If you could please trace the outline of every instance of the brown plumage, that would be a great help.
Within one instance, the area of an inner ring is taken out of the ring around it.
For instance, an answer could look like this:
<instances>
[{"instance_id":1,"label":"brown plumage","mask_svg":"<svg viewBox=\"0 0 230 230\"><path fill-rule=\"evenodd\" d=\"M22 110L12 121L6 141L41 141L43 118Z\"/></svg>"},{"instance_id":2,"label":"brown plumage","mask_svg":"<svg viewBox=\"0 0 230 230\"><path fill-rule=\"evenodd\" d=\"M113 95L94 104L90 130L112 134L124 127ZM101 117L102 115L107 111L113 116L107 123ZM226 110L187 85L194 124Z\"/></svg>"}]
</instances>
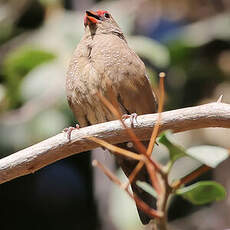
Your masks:
<instances>
[{"instance_id":1,"label":"brown plumage","mask_svg":"<svg viewBox=\"0 0 230 230\"><path fill-rule=\"evenodd\" d=\"M121 30L111 15L106 11L87 11L84 19L85 29L85 33L74 53L68 69L66 85L67 95L68 102L81 127L83 127L116 119L112 113L108 110L97 96L98 91L102 93L108 100L113 101L115 96L118 103L120 111L124 114L128 114L137 113L138 115L152 113L156 112L156 100L148 79L146 73L145 65L135 53L128 45L126 40ZM132 160L116 156L116 160L123 170L128 177L134 168L137 162ZM155 201L152 197L137 187L134 180L132 186L132 190L143 200L151 206L154 206ZM149 177L144 167L135 180L149 181ZM147 224L150 220L148 216L138 209L142 223ZM128 148L125 143L118 146Z\"/></svg>"}]
</instances>

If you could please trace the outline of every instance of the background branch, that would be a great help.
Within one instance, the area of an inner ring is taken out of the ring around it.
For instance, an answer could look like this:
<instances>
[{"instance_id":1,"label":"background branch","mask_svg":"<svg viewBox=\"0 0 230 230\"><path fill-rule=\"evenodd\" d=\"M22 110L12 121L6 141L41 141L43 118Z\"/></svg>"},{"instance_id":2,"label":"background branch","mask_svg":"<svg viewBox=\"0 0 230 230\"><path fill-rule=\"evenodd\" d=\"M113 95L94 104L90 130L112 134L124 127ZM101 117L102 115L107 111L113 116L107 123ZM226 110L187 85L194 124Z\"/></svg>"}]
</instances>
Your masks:
<instances>
[{"instance_id":1,"label":"background branch","mask_svg":"<svg viewBox=\"0 0 230 230\"><path fill-rule=\"evenodd\" d=\"M54 162L72 155L78 153L96 148L96 147L100 146L94 142L87 139L86 137L93 136L101 139L107 141L112 144L120 143L130 141L130 137L119 121L112 121L73 131L71 141L69 142L65 133L61 133L53 137L1 159L0 162L0 184L21 176L32 173ZM230 105L222 103L210 103L204 105L169 111L162 113L160 131L170 129L174 132L180 132L188 130L210 127L215 127L230 128ZM135 124L134 132L140 140L145 140L149 139L152 132L152 128L156 123L158 114L139 115L137 119L138 123ZM129 125L129 120L126 120L127 124Z\"/></svg>"}]
</instances>

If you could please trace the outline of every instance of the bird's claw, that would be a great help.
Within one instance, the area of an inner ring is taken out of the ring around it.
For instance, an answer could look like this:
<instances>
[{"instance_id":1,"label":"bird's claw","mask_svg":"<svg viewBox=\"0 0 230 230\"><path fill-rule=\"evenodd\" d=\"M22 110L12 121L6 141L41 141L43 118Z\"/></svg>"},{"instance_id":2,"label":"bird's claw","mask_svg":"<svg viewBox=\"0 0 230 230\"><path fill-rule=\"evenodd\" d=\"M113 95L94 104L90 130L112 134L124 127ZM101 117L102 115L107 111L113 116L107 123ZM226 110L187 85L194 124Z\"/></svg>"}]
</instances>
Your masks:
<instances>
[{"instance_id":1,"label":"bird's claw","mask_svg":"<svg viewBox=\"0 0 230 230\"><path fill-rule=\"evenodd\" d=\"M137 120L138 115L135 113L131 113L133 114L126 114L122 115L122 119L123 121L127 119L130 119L131 126L133 127L134 125L134 119L136 123L138 123Z\"/></svg>"},{"instance_id":2,"label":"bird's claw","mask_svg":"<svg viewBox=\"0 0 230 230\"><path fill-rule=\"evenodd\" d=\"M71 138L71 134L73 130L80 129L80 127L77 123L75 127L70 126L70 127L64 129L63 132L67 134L67 137L70 142Z\"/></svg>"}]
</instances>

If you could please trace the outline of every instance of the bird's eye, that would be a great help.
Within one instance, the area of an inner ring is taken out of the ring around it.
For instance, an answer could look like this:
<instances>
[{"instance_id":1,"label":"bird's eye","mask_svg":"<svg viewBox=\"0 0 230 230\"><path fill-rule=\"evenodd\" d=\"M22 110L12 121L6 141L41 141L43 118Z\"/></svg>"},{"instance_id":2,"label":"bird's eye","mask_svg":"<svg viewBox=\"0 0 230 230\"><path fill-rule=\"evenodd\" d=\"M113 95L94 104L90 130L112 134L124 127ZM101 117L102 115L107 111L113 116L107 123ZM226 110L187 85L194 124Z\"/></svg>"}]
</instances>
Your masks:
<instances>
[{"instance_id":1,"label":"bird's eye","mask_svg":"<svg viewBox=\"0 0 230 230\"><path fill-rule=\"evenodd\" d=\"M110 15L108 13L104 13L104 15L106 18L110 18Z\"/></svg>"}]
</instances>

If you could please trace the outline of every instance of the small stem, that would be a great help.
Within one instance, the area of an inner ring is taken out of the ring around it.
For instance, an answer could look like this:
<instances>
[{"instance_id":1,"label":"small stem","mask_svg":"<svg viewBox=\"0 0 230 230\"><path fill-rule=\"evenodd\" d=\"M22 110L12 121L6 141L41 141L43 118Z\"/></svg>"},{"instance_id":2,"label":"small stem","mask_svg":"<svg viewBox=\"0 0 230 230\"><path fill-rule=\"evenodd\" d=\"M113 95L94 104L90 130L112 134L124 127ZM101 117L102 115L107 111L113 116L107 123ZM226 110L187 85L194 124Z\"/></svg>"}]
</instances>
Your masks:
<instances>
[{"instance_id":1,"label":"small stem","mask_svg":"<svg viewBox=\"0 0 230 230\"><path fill-rule=\"evenodd\" d=\"M156 230L168 230L167 225L167 219L165 216L156 220Z\"/></svg>"},{"instance_id":2,"label":"small stem","mask_svg":"<svg viewBox=\"0 0 230 230\"><path fill-rule=\"evenodd\" d=\"M127 157L133 159L140 161L144 160L143 156L127 150L108 143L108 142L102 140L94 137L87 137L87 139L91 140L99 144L107 149L112 151L115 154L119 154Z\"/></svg>"},{"instance_id":3,"label":"small stem","mask_svg":"<svg viewBox=\"0 0 230 230\"><path fill-rule=\"evenodd\" d=\"M169 172L165 172L164 174L157 174L160 176L160 180L162 184L163 191L158 198L157 206L157 210L162 212L163 214L163 216L155 220L155 226L156 230L168 230L167 223L167 204L169 197L172 192L172 189L168 182L168 176Z\"/></svg>"},{"instance_id":4,"label":"small stem","mask_svg":"<svg viewBox=\"0 0 230 230\"><path fill-rule=\"evenodd\" d=\"M174 190L178 189L180 186L189 182L190 182L202 174L206 172L211 169L211 168L205 165L204 165L200 167L194 171L192 173L177 181L173 182L171 186L173 189Z\"/></svg>"}]
</instances>

